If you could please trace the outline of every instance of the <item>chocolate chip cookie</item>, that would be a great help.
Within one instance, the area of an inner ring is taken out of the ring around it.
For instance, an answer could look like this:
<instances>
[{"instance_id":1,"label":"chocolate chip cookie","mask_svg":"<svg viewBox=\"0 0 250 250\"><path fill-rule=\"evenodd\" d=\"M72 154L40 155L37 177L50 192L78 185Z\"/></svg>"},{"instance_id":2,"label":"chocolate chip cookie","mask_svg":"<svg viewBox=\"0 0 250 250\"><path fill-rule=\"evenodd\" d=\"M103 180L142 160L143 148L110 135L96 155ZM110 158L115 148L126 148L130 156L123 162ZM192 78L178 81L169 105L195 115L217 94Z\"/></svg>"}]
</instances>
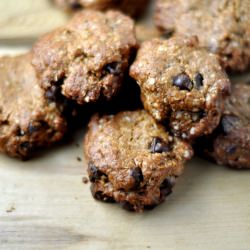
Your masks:
<instances>
[{"instance_id":1,"label":"chocolate chip cookie","mask_svg":"<svg viewBox=\"0 0 250 250\"><path fill-rule=\"evenodd\" d=\"M250 4L249 0L194 0L190 1L182 0L157 0L155 18L156 25L163 31L169 34L177 34L194 35L198 36L201 46L207 48L210 52L218 54L221 64L226 70L233 71L243 71L250 67Z\"/></svg>"},{"instance_id":2,"label":"chocolate chip cookie","mask_svg":"<svg viewBox=\"0 0 250 250\"><path fill-rule=\"evenodd\" d=\"M61 86L62 94L69 99L77 101L80 104L95 102L102 98L109 99L114 96L122 84L123 77L128 68L130 58L134 53L137 46L137 42L135 37L134 22L128 17L116 11L110 11L103 13L96 11L86 10L76 14L70 22L63 27L57 29L43 36L34 46L32 51L33 55L32 62L40 79L42 89L50 89L56 86Z\"/></svg>"},{"instance_id":3,"label":"chocolate chip cookie","mask_svg":"<svg viewBox=\"0 0 250 250\"><path fill-rule=\"evenodd\" d=\"M216 128L219 123L224 103L224 99L228 94L230 90L230 81L219 63L216 56L199 47L196 37L189 38L181 37L175 37L167 40L155 39L144 42L139 50L135 61L130 68L130 74L137 82L141 89L141 95L144 106L157 121L166 121L174 134L188 140L191 140L204 134L209 134Z\"/></svg>"},{"instance_id":4,"label":"chocolate chip cookie","mask_svg":"<svg viewBox=\"0 0 250 250\"><path fill-rule=\"evenodd\" d=\"M11 156L25 159L31 156L35 149L42 146L47 146L61 139L65 133L67 124L64 118L61 114L63 106L62 108L52 100L47 100L46 95L39 85L34 69L31 64L31 58L30 54L26 54L14 57L4 57L0 58L0 115L0 151L5 153ZM47 93L48 97L52 97L51 93Z\"/></svg>"},{"instance_id":5,"label":"chocolate chip cookie","mask_svg":"<svg viewBox=\"0 0 250 250\"><path fill-rule=\"evenodd\" d=\"M225 106L225 110L221 120L220 125L216 131L208 138L204 138L200 140L199 147L199 151L203 150L203 153L208 156L214 160L219 164L226 165L236 168L250 168L250 86L244 83L240 83L232 86L232 94L230 98L226 101Z\"/></svg>"},{"instance_id":6,"label":"chocolate chip cookie","mask_svg":"<svg viewBox=\"0 0 250 250\"><path fill-rule=\"evenodd\" d=\"M175 180L183 171L185 161L192 157L192 149L188 144L173 136L166 132L163 126L156 123L154 119L144 110L121 112L115 115L99 117L98 115L94 116L89 124L89 129L86 135L84 143L84 148L86 157L89 163L88 168L89 178L92 183L91 190L94 197L99 200L110 202L117 202L122 204L124 208L131 210L138 211L153 207L164 201L165 197L171 193Z\"/></svg>"},{"instance_id":7,"label":"chocolate chip cookie","mask_svg":"<svg viewBox=\"0 0 250 250\"><path fill-rule=\"evenodd\" d=\"M93 1L85 0L53 0L58 6L63 8L64 9L73 11L77 11L83 9L90 9L101 10L116 9L120 10L125 13L135 17L139 16L143 11L147 5L148 1L149 0L119 0L121 1L113 0L91 0Z\"/></svg>"}]
</instances>

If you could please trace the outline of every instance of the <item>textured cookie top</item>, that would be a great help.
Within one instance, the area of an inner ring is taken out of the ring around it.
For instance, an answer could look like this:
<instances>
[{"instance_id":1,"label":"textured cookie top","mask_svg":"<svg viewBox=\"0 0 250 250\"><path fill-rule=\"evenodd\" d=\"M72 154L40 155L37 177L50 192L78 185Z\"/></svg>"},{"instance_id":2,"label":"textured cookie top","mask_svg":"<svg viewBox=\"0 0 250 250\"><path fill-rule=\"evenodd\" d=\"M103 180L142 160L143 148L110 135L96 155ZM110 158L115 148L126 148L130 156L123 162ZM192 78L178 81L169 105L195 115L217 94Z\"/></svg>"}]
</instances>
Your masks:
<instances>
[{"instance_id":1,"label":"textured cookie top","mask_svg":"<svg viewBox=\"0 0 250 250\"><path fill-rule=\"evenodd\" d=\"M106 175L108 179L108 184L109 188L114 191L131 191L140 189L145 191L145 195L150 194L157 190L163 181L170 176L176 177L182 173L184 161L190 159L192 155L192 151L189 145L174 137L169 135L162 126L157 124L151 116L145 111L135 111L133 112L121 112L114 116L106 116L102 117L94 116L89 125L89 129L86 135L84 147L86 156L90 163L90 166L95 166L99 172ZM90 177L94 181L98 181L89 170Z\"/></svg>"},{"instance_id":2,"label":"textured cookie top","mask_svg":"<svg viewBox=\"0 0 250 250\"><path fill-rule=\"evenodd\" d=\"M139 50L135 61L130 69L130 74L137 82L141 88L142 99L145 107L158 121L162 121L166 119L170 120L170 125L177 135L181 135L183 138L192 139L205 133L211 133L218 124L223 106L224 96L228 94L230 87L230 82L220 65L215 55L207 52L206 50L199 48L197 40L194 38L175 37L168 40L155 39L144 42Z\"/></svg>"},{"instance_id":3,"label":"textured cookie top","mask_svg":"<svg viewBox=\"0 0 250 250\"><path fill-rule=\"evenodd\" d=\"M232 87L232 92L231 97L227 99L225 103L225 107L224 116L228 115L232 115L238 118L238 124L235 120L235 126L240 128L244 128L245 127L250 126L250 85L245 83L239 83L237 84L233 84Z\"/></svg>"},{"instance_id":4,"label":"textured cookie top","mask_svg":"<svg viewBox=\"0 0 250 250\"><path fill-rule=\"evenodd\" d=\"M35 146L47 145L62 138L66 128L66 123L61 114L59 109L54 102L49 102L45 99L44 92L39 86L34 69L31 65L31 57L29 53L21 56L11 57L4 57L0 58L0 113L0 151L6 152L13 156L25 157L29 155L31 150Z\"/></svg>"},{"instance_id":5,"label":"textured cookie top","mask_svg":"<svg viewBox=\"0 0 250 250\"><path fill-rule=\"evenodd\" d=\"M94 102L103 96L109 99L117 92L122 82L122 78L127 68L130 57L137 45L134 29L134 22L128 17L118 12L110 11L106 13L102 13L97 11L83 11L76 14L68 24L56 30L45 35L34 45L33 52L33 64L41 80L41 84L43 88L47 89L54 85L62 85L62 94L71 99L75 100L81 104L90 102Z\"/></svg>"},{"instance_id":6,"label":"textured cookie top","mask_svg":"<svg viewBox=\"0 0 250 250\"><path fill-rule=\"evenodd\" d=\"M222 117L221 123L222 133L221 138L224 138L224 140L229 142L228 145L231 146L225 150L233 156L233 152L238 148L246 151L246 155L248 156L248 160L243 162L243 151L241 156L239 155L238 162L240 166L244 164L250 168L250 154L249 156L250 148L250 85L243 83L239 83L232 86L232 94L230 98L226 101L225 106L225 110ZM221 140L221 145L223 144ZM217 146L220 147L220 145Z\"/></svg>"},{"instance_id":7,"label":"textured cookie top","mask_svg":"<svg viewBox=\"0 0 250 250\"><path fill-rule=\"evenodd\" d=\"M223 67L230 70L243 71L249 66L250 62L250 4L249 0L194 0L190 1L184 0L157 0L155 18L156 24L158 27L166 32L171 33L189 35L198 35L201 45L207 48L212 52L218 54Z\"/></svg>"},{"instance_id":8,"label":"textured cookie top","mask_svg":"<svg viewBox=\"0 0 250 250\"><path fill-rule=\"evenodd\" d=\"M226 101L225 106L225 110L222 117L220 125L216 131L209 137L201 140L200 150L202 148L206 155L211 157L219 164L228 165L232 167L239 168L250 168L250 100L250 85L243 83L239 83L232 86L232 94L230 98Z\"/></svg>"},{"instance_id":9,"label":"textured cookie top","mask_svg":"<svg viewBox=\"0 0 250 250\"><path fill-rule=\"evenodd\" d=\"M137 1L131 0L118 0L120 1L114 0L54 0L57 5L65 9L71 10L73 11L86 8L100 10L114 9L118 9L132 16L136 16L141 14L140 12L144 9L148 1L149 0L135 0Z\"/></svg>"}]
</instances>

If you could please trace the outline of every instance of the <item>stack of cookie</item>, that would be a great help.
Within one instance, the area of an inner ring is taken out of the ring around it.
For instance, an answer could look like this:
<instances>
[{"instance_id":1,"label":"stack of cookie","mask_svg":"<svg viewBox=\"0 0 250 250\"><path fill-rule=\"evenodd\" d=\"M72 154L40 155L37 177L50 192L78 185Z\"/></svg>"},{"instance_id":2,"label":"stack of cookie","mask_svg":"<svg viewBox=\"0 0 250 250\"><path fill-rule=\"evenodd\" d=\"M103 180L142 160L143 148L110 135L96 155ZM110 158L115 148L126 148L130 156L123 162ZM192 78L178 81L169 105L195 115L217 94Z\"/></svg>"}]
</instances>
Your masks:
<instances>
[{"instance_id":1,"label":"stack of cookie","mask_svg":"<svg viewBox=\"0 0 250 250\"><path fill-rule=\"evenodd\" d=\"M68 124L72 119L72 114L77 104L87 104L96 102L101 99L111 99L121 87L123 78L128 68L131 56L137 50L137 43L134 32L134 23L132 19L116 11L109 11L105 13L90 10L86 10L75 15L69 23L41 37L34 45L29 53L15 57L0 57L1 84L0 99L0 151L24 159L30 157L36 148L47 146L61 140L67 131Z\"/></svg>"},{"instance_id":2,"label":"stack of cookie","mask_svg":"<svg viewBox=\"0 0 250 250\"><path fill-rule=\"evenodd\" d=\"M164 201L171 192L178 177L183 173L185 162L193 157L193 145L198 154L208 157L218 163L238 168L250 168L250 87L247 83L231 84L227 73L246 71L250 65L250 5L248 0L219 1L215 0L206 1L160 0L156 2L155 17L156 25L162 33L161 37L150 39L139 44L136 38L134 21L129 17L116 10L98 12L109 8L121 10L133 16L138 15L145 0L138 1L84 1L58 0L57 3L64 8L72 10L86 8L93 9L80 11L64 26L45 35L36 42L28 54L16 57L5 57L0 59L2 86L0 93L1 122L0 131L0 150L10 155L25 158L31 156L35 148L49 145L61 140L67 131L67 123L71 122L74 111L80 105L85 110L91 110L90 103L95 103L98 113L91 118L84 140L84 153L88 162L88 172L91 183L91 192L96 199L108 202L118 202L126 209L138 212L154 207ZM9 101L12 95L18 104Z\"/></svg>"}]
</instances>

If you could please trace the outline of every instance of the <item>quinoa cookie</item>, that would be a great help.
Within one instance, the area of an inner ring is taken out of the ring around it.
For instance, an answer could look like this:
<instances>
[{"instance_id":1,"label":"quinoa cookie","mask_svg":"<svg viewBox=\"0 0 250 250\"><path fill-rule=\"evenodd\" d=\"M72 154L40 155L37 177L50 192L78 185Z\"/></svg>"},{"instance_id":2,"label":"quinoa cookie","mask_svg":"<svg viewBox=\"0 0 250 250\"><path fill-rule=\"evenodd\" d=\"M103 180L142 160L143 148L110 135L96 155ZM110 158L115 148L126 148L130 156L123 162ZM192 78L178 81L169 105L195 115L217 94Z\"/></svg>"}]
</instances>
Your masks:
<instances>
[{"instance_id":1,"label":"quinoa cookie","mask_svg":"<svg viewBox=\"0 0 250 250\"><path fill-rule=\"evenodd\" d=\"M232 94L230 98L226 101L225 106L225 110L221 120L220 125L216 131L210 137L205 139L203 138L199 144L199 149L204 151L206 155L210 157L214 160L219 164L223 165L227 165L236 168L250 168L250 86L244 83L240 83L232 86Z\"/></svg>"},{"instance_id":2,"label":"quinoa cookie","mask_svg":"<svg viewBox=\"0 0 250 250\"><path fill-rule=\"evenodd\" d=\"M185 161L191 158L193 153L191 147L186 143L166 132L163 126L156 123L154 119L144 110L121 112L113 116L113 115L100 117L97 115L93 117L89 125L89 129L86 135L84 143L85 154L89 163L88 168L89 178L92 183L91 190L94 197L99 200L110 202L117 202L122 204L125 209L139 212L153 207L164 201L165 197L171 193L176 178L182 174Z\"/></svg>"},{"instance_id":3,"label":"quinoa cookie","mask_svg":"<svg viewBox=\"0 0 250 250\"><path fill-rule=\"evenodd\" d=\"M125 13L135 17L139 16L143 11L147 5L148 1L149 0L119 0L121 1L113 0L90 0L92 1L86 0L54 0L55 3L60 7L67 10L74 11L85 9L105 10L112 9L117 9L122 11Z\"/></svg>"},{"instance_id":4,"label":"quinoa cookie","mask_svg":"<svg viewBox=\"0 0 250 250\"><path fill-rule=\"evenodd\" d=\"M95 102L101 98L109 99L114 96L122 84L122 80L125 73L128 69L129 61L137 46L137 42L135 37L134 22L128 17L116 11L110 11L104 13L88 10L77 13L67 25L45 35L35 44L32 51L33 55L33 64L41 81L40 80L42 89L50 89L54 86L61 86L62 94L69 99L77 101L80 104Z\"/></svg>"},{"instance_id":5,"label":"quinoa cookie","mask_svg":"<svg viewBox=\"0 0 250 250\"><path fill-rule=\"evenodd\" d=\"M216 128L219 123L224 103L224 97L230 92L230 82L224 71L221 67L215 55L207 52L207 51L198 47L198 41L194 38L175 37L167 40L155 39L144 42L138 52L137 57L130 69L130 74L137 82L141 89L141 95L144 106L157 121L166 121L175 135L180 136L184 139L191 140L204 134L209 134Z\"/></svg>"},{"instance_id":6,"label":"quinoa cookie","mask_svg":"<svg viewBox=\"0 0 250 250\"><path fill-rule=\"evenodd\" d=\"M222 66L229 71L243 71L249 68L250 62L250 4L249 0L194 0L190 1L182 0L178 0L174 1L170 0L157 0L155 18L156 25L163 31L169 34L197 35L199 39L201 46L207 48L210 52L218 54Z\"/></svg>"},{"instance_id":7,"label":"quinoa cookie","mask_svg":"<svg viewBox=\"0 0 250 250\"><path fill-rule=\"evenodd\" d=\"M35 71L30 62L31 58L30 54L27 54L14 57L4 57L0 58L0 114L0 151L5 153L11 156L25 159L31 156L35 149L42 146L47 146L61 139L66 131L66 122L61 114L61 108L52 101L45 98L46 95L40 87L36 76ZM53 96L49 93L47 93L49 96Z\"/></svg>"}]
</instances>

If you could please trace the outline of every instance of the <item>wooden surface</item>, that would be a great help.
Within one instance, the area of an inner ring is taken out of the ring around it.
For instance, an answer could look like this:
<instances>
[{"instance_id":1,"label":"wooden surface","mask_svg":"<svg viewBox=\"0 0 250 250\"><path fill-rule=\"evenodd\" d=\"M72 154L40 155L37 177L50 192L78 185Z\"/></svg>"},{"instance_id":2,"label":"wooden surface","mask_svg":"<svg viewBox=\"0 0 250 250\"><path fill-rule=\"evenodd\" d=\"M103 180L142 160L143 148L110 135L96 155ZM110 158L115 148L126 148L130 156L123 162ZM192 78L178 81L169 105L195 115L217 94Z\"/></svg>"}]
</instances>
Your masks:
<instances>
[{"instance_id":1,"label":"wooden surface","mask_svg":"<svg viewBox=\"0 0 250 250\"><path fill-rule=\"evenodd\" d=\"M0 155L0 249L7 250L11 249L24 250L87 249L107 250L116 249L122 250L129 249L139 250L144 249L169 249L173 250L178 249L216 249L220 250L229 249L235 250L250 249L250 171L236 171L225 168L197 159L192 160L187 166L185 173L179 180L173 193L164 204L151 211L140 214L129 213L123 210L117 205L100 203L92 199L89 190L89 184L82 184L82 177L86 175L86 165L84 161L78 162L77 157L82 157L82 148L77 146L82 141L83 131L79 131L74 137L73 142L44 152L37 158L27 162L23 162ZM62 13L55 10L44 0L20 0L0 0L0 7L1 12L0 21L0 54L16 54L29 48L32 41L37 35L63 22L65 17Z\"/></svg>"}]
</instances>

